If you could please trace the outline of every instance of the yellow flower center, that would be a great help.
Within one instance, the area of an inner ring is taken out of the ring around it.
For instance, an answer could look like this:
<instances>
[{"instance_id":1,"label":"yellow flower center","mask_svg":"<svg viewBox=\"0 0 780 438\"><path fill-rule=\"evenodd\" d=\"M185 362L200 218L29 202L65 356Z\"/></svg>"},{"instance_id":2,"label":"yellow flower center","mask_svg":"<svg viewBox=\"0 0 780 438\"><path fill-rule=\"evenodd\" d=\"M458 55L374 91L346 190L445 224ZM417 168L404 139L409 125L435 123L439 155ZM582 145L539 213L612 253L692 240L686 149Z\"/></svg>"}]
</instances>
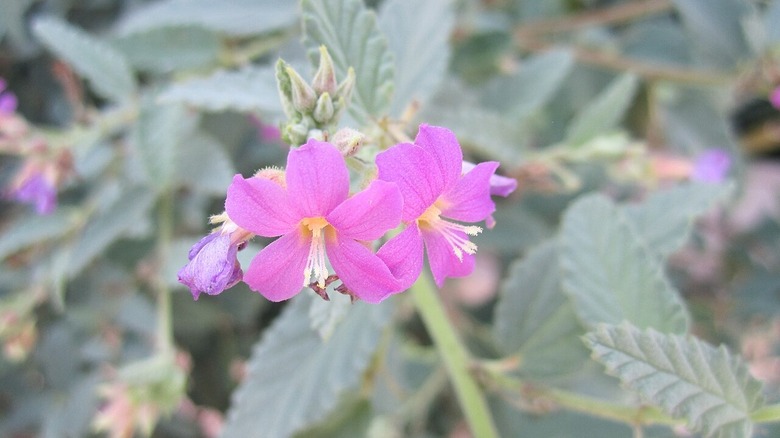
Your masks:
<instances>
[{"instance_id":1,"label":"yellow flower center","mask_svg":"<svg viewBox=\"0 0 780 438\"><path fill-rule=\"evenodd\" d=\"M471 236L475 236L482 232L482 228L478 226L467 226L455 223L441 218L441 209L435 204L429 207L417 220L418 226L424 230L432 230L441 234L451 247L457 258L462 261L464 252L472 255L476 253L477 249L477 245L465 238L456 232L461 232Z\"/></svg>"}]
</instances>

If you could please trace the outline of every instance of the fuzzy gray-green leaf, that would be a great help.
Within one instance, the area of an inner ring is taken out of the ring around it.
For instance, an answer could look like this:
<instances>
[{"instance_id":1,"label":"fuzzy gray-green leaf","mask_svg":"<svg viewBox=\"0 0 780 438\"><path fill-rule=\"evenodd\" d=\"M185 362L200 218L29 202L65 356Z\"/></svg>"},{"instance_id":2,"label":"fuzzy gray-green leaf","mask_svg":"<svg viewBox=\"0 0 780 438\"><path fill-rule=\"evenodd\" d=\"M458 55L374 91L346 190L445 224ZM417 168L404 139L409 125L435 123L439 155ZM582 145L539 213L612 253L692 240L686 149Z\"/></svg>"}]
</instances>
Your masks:
<instances>
[{"instance_id":1,"label":"fuzzy gray-green leaf","mask_svg":"<svg viewBox=\"0 0 780 438\"><path fill-rule=\"evenodd\" d=\"M356 74L356 83L349 109L352 116L360 123L366 125L374 118L385 115L389 108L393 89L394 65L393 57L385 37L379 30L375 13L365 7L361 0L302 0L302 7L305 41L312 59L317 61L320 45L326 46L333 60L339 82L346 78L349 67L353 67Z\"/></svg>"},{"instance_id":2,"label":"fuzzy gray-green leaf","mask_svg":"<svg viewBox=\"0 0 780 438\"><path fill-rule=\"evenodd\" d=\"M136 92L136 84L131 70L127 61L119 51L104 41L86 32L59 19L48 17L43 17L35 20L32 27L34 33L42 43L59 57L72 66L74 70L87 79L95 92L103 97L116 101L126 100Z\"/></svg>"},{"instance_id":3,"label":"fuzzy gray-green leaf","mask_svg":"<svg viewBox=\"0 0 780 438\"><path fill-rule=\"evenodd\" d=\"M114 43L119 50L123 52L131 64L139 70L166 73L178 70L199 68L215 62L219 54L220 48L220 40L217 34L199 26L173 26L150 29L146 31L127 35L115 40Z\"/></svg>"},{"instance_id":4,"label":"fuzzy gray-green leaf","mask_svg":"<svg viewBox=\"0 0 780 438\"><path fill-rule=\"evenodd\" d=\"M751 376L746 365L742 360L728 352L725 347L716 348L694 338L661 333L652 329L642 330L627 323L617 325L601 325L594 331L587 334L585 340L592 351L594 359L606 365L608 373L619 378L624 385L640 394L645 401L659 406L672 416L686 419L691 427L707 436L723 438L750 437L753 427L749 415L763 404L760 383Z\"/></svg>"},{"instance_id":5,"label":"fuzzy gray-green leaf","mask_svg":"<svg viewBox=\"0 0 780 438\"><path fill-rule=\"evenodd\" d=\"M651 327L667 332L682 333L688 329L688 316L680 296L666 277L660 259L646 245L640 236L634 231L623 213L606 196L595 194L581 198L570 207L564 215L561 233L561 261L564 291L573 299L575 311L585 324L592 327L601 322L616 324L626 320L642 328Z\"/></svg>"},{"instance_id":6,"label":"fuzzy gray-green leaf","mask_svg":"<svg viewBox=\"0 0 780 438\"><path fill-rule=\"evenodd\" d=\"M632 74L626 73L616 79L603 90L585 107L580 110L577 115L570 123L567 129L565 142L572 145L580 145L597 136L618 126L629 107L638 88L639 82L638 77Z\"/></svg>"}]
</instances>

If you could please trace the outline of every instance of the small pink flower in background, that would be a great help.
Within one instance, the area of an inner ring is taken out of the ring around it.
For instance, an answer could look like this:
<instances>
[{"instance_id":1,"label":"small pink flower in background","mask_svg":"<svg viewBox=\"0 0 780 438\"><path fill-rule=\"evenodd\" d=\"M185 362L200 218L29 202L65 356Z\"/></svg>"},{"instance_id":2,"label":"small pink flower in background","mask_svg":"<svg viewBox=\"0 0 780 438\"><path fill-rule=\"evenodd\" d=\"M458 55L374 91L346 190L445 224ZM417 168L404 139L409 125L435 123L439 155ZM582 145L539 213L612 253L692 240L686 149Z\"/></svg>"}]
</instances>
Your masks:
<instances>
[{"instance_id":1,"label":"small pink flower in background","mask_svg":"<svg viewBox=\"0 0 780 438\"><path fill-rule=\"evenodd\" d=\"M449 129L422 124L413 144L405 143L397 145L378 155L376 160L380 180L397 183L404 199L402 220L406 225L406 229L383 246L377 253L401 282L404 290L416 280L422 270L424 245L436 285L441 287L447 277L461 277L470 274L474 268L474 255L478 247L468 239L482 232L481 227L463 225L453 221L472 223L489 219L496 207L491 198L491 178L500 163L484 161L463 175L463 158L460 146L453 133Z\"/></svg>"},{"instance_id":2,"label":"small pink flower in background","mask_svg":"<svg viewBox=\"0 0 780 438\"><path fill-rule=\"evenodd\" d=\"M277 143L281 142L281 133L277 125L265 123L262 119L254 115L250 115L249 119L256 128L258 132L258 137L261 141L269 143Z\"/></svg>"},{"instance_id":3,"label":"small pink flower in background","mask_svg":"<svg viewBox=\"0 0 780 438\"><path fill-rule=\"evenodd\" d=\"M699 155L694 160L690 178L692 181L715 183L724 182L731 166L731 156L725 150L719 149L710 149Z\"/></svg>"},{"instance_id":4,"label":"small pink flower in background","mask_svg":"<svg viewBox=\"0 0 780 438\"><path fill-rule=\"evenodd\" d=\"M16 96L11 92L7 90L7 82L2 78L0 78L0 116L7 114L11 114L15 112L17 107L18 103Z\"/></svg>"},{"instance_id":5,"label":"small pink flower in background","mask_svg":"<svg viewBox=\"0 0 780 438\"><path fill-rule=\"evenodd\" d=\"M228 215L239 226L257 235L268 237L280 237L256 254L244 276L244 282L271 301L281 301L293 297L305 286L311 285L322 289L332 281L326 262L326 255L338 277L348 291L365 301L374 303L399 290L398 283L386 265L363 242L377 239L399 224L403 200L397 186L392 183L377 180L364 190L349 198L349 174L343 157L333 145L311 139L306 144L289 152L284 184L260 177L245 178L236 174L228 190L225 207Z\"/></svg>"},{"instance_id":6,"label":"small pink flower in background","mask_svg":"<svg viewBox=\"0 0 780 438\"><path fill-rule=\"evenodd\" d=\"M54 171L47 166L30 160L22 168L13 181L7 193L8 197L17 201L35 206L36 212L41 215L50 214L56 208L57 192L56 182L57 179Z\"/></svg>"},{"instance_id":7,"label":"small pink flower in background","mask_svg":"<svg viewBox=\"0 0 780 438\"><path fill-rule=\"evenodd\" d=\"M778 109L780 109L780 86L774 88L772 92L769 95L769 100L772 105L773 106Z\"/></svg>"}]
</instances>

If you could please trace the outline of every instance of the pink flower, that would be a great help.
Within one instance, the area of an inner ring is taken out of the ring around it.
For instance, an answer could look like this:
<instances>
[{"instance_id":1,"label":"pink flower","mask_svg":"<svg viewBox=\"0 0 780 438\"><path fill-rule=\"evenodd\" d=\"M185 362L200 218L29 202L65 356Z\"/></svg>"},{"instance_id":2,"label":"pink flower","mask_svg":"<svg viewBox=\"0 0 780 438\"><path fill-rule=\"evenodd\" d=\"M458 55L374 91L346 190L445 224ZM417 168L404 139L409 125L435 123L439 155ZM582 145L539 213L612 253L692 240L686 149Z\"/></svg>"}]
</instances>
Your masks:
<instances>
[{"instance_id":1,"label":"pink flower","mask_svg":"<svg viewBox=\"0 0 780 438\"><path fill-rule=\"evenodd\" d=\"M49 214L55 210L57 198L57 191L55 183L52 178L48 176L44 169L40 169L38 165L33 165L27 164L17 176L9 192L9 197L18 201L34 205L38 214L43 215Z\"/></svg>"},{"instance_id":2,"label":"pink flower","mask_svg":"<svg viewBox=\"0 0 780 438\"><path fill-rule=\"evenodd\" d=\"M178 281L190 288L193 297L196 301L202 291L210 295L216 295L231 287L240 281L243 273L237 258L237 252L240 244L231 242L231 236L218 231L207 235L191 248L188 255L189 261L178 273Z\"/></svg>"},{"instance_id":3,"label":"pink flower","mask_svg":"<svg viewBox=\"0 0 780 438\"><path fill-rule=\"evenodd\" d=\"M343 157L333 145L311 139L306 144L289 152L284 185L264 178L235 176L227 194L226 210L231 219L239 226L255 234L267 237L281 236L256 255L243 278L250 287L272 301L286 300L297 294L305 286L316 283L316 287L323 288L332 281L326 262L326 254L335 273L349 291L365 301L374 303L399 290L398 282L384 263L363 242L377 239L400 223L403 199L395 184L377 180L361 192L349 197L349 174Z\"/></svg>"},{"instance_id":4,"label":"pink flower","mask_svg":"<svg viewBox=\"0 0 780 438\"><path fill-rule=\"evenodd\" d=\"M422 270L424 244L435 282L440 288L447 277L459 277L469 275L474 270L474 256L478 247L468 239L482 232L481 227L464 225L453 221L472 223L488 219L496 208L491 198L491 178L500 163L494 162L481 163L462 175L463 158L460 146L452 132L445 128L425 125L421 125L414 144L405 143L397 145L378 155L376 160L380 179L397 183L404 199L402 219L407 228L383 246L378 253L398 279L404 289L413 283Z\"/></svg>"},{"instance_id":5,"label":"pink flower","mask_svg":"<svg viewBox=\"0 0 780 438\"><path fill-rule=\"evenodd\" d=\"M495 196L508 197L517 187L517 181L516 179L493 174L490 178L489 185L490 183L490 194ZM476 164L467 161L463 161L462 166L462 173L465 174L469 172L476 167Z\"/></svg>"},{"instance_id":6,"label":"pink flower","mask_svg":"<svg viewBox=\"0 0 780 438\"><path fill-rule=\"evenodd\" d=\"M10 91L6 91L7 87L7 83L4 79L0 78L0 115L14 113L17 107L18 103L16 96Z\"/></svg>"},{"instance_id":7,"label":"pink flower","mask_svg":"<svg viewBox=\"0 0 780 438\"><path fill-rule=\"evenodd\" d=\"M724 149L710 149L697 156L694 162L690 177L692 181L719 183L724 181L731 166L731 157Z\"/></svg>"},{"instance_id":8,"label":"pink flower","mask_svg":"<svg viewBox=\"0 0 780 438\"><path fill-rule=\"evenodd\" d=\"M774 88L773 91L772 91L769 96L769 100L772 105L773 106L778 109L780 109L780 86Z\"/></svg>"}]
</instances>

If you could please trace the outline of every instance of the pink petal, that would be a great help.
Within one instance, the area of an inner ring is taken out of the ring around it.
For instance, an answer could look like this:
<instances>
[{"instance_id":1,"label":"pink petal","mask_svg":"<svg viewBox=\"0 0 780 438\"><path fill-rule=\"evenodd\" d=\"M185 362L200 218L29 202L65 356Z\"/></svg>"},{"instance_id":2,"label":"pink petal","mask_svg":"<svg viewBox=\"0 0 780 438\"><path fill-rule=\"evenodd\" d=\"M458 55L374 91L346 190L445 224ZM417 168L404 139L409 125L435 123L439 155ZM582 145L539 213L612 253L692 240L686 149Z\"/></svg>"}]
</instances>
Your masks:
<instances>
[{"instance_id":1,"label":"pink petal","mask_svg":"<svg viewBox=\"0 0 780 438\"><path fill-rule=\"evenodd\" d=\"M499 162L485 162L477 165L469 172L461 177L453 187L439 199L442 206L442 216L465 222L477 222L485 219L495 211L495 205L490 196L490 179L499 165Z\"/></svg>"},{"instance_id":2,"label":"pink petal","mask_svg":"<svg viewBox=\"0 0 780 438\"><path fill-rule=\"evenodd\" d=\"M288 194L291 200L301 217L312 217L325 216L346 199L349 193L349 177L347 168L343 157L333 145L310 139L307 143L300 147L289 152L287 162L286 179Z\"/></svg>"},{"instance_id":3,"label":"pink petal","mask_svg":"<svg viewBox=\"0 0 780 438\"><path fill-rule=\"evenodd\" d=\"M228 188L225 206L226 211L231 220L239 226L256 234L267 237L273 237L288 233L296 227L301 218L297 216L289 205L287 196L282 188L277 184L267 179L254 177L245 179L240 175L235 175L232 183Z\"/></svg>"},{"instance_id":4,"label":"pink petal","mask_svg":"<svg viewBox=\"0 0 780 438\"><path fill-rule=\"evenodd\" d=\"M437 172L437 165L433 155L429 154L419 146L403 143L395 146L377 155L376 161L379 171L379 179L396 183L403 197L403 206L402 221L409 222L415 220L429 207L434 203L444 190L443 180Z\"/></svg>"},{"instance_id":5,"label":"pink petal","mask_svg":"<svg viewBox=\"0 0 780 438\"><path fill-rule=\"evenodd\" d=\"M298 229L281 237L267 246L255 256L244 276L244 282L248 284L251 289L260 293L270 301L281 301L289 299L298 293L304 286L304 271L311 242Z\"/></svg>"},{"instance_id":6,"label":"pink petal","mask_svg":"<svg viewBox=\"0 0 780 438\"><path fill-rule=\"evenodd\" d=\"M347 288L361 299L370 303L378 303L399 290L399 285L386 265L373 253L367 247L352 239L344 239L339 237L326 239L326 248L329 259L336 273Z\"/></svg>"},{"instance_id":7,"label":"pink petal","mask_svg":"<svg viewBox=\"0 0 780 438\"><path fill-rule=\"evenodd\" d=\"M469 254L463 254L463 261L459 260L455 254L452 248L440 232L433 231L422 231L423 238L428 257L429 264L435 281L438 287L442 287L447 277L461 277L469 275L474 270L474 256ZM466 234L456 231L452 232L463 238L468 238Z\"/></svg>"},{"instance_id":8,"label":"pink petal","mask_svg":"<svg viewBox=\"0 0 780 438\"><path fill-rule=\"evenodd\" d=\"M413 223L407 226L405 230L384 244L376 254L388 267L393 275L399 282L399 292L408 289L417 279L422 271L423 261L423 238L417 225Z\"/></svg>"},{"instance_id":9,"label":"pink petal","mask_svg":"<svg viewBox=\"0 0 780 438\"><path fill-rule=\"evenodd\" d=\"M461 174L461 170L463 157L461 148L453 132L446 128L421 124L419 128L417 136L415 140L415 144L422 147L435 158L439 176L443 179L443 186L445 190L453 186Z\"/></svg>"},{"instance_id":10,"label":"pink petal","mask_svg":"<svg viewBox=\"0 0 780 438\"><path fill-rule=\"evenodd\" d=\"M384 235L387 231L396 227L400 223L403 204L403 199L396 184L379 180L374 180L369 187L343 202L326 217L327 221L337 230L340 237L361 240L374 240Z\"/></svg>"}]
</instances>

